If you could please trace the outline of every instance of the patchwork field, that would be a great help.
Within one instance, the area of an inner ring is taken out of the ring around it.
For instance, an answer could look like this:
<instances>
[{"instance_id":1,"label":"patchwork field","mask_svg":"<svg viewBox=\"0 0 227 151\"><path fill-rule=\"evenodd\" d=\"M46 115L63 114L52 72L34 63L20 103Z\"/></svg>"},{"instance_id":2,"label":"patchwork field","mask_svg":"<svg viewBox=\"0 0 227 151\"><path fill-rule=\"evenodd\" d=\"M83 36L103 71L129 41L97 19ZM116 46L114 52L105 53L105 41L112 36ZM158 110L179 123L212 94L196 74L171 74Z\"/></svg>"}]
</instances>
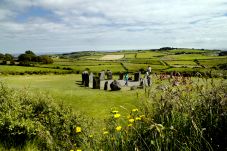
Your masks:
<instances>
[{"instance_id":1,"label":"patchwork field","mask_svg":"<svg viewBox=\"0 0 227 151\"><path fill-rule=\"evenodd\" d=\"M106 55L102 57L98 60L116 60L121 59L125 56L123 55Z\"/></svg>"}]
</instances>

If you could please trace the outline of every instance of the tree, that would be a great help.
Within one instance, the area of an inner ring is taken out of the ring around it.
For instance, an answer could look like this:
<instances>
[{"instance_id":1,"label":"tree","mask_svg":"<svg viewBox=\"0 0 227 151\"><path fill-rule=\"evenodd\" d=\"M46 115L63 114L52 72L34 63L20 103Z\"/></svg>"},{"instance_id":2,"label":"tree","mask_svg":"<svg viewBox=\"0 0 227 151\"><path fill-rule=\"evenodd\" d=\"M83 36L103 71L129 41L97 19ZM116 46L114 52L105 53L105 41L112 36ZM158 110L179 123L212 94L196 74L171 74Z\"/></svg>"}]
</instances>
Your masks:
<instances>
[{"instance_id":1,"label":"tree","mask_svg":"<svg viewBox=\"0 0 227 151\"><path fill-rule=\"evenodd\" d=\"M13 61L13 57L14 58L11 54L6 53L5 56L4 60L7 61Z\"/></svg>"},{"instance_id":2,"label":"tree","mask_svg":"<svg viewBox=\"0 0 227 151\"><path fill-rule=\"evenodd\" d=\"M40 59L43 64L52 64L53 63L53 59L48 56L40 56Z\"/></svg>"},{"instance_id":3,"label":"tree","mask_svg":"<svg viewBox=\"0 0 227 151\"><path fill-rule=\"evenodd\" d=\"M33 63L37 62L45 64L49 64L53 63L53 59L48 56L35 56L37 55L33 52L29 50L27 51L24 52L26 53L19 55L18 60L19 61L21 65L31 65L31 63Z\"/></svg>"},{"instance_id":4,"label":"tree","mask_svg":"<svg viewBox=\"0 0 227 151\"><path fill-rule=\"evenodd\" d=\"M37 57L34 52L33 52L29 50L27 51L24 52L26 53L19 55L18 60L21 62L36 62L37 61Z\"/></svg>"},{"instance_id":5,"label":"tree","mask_svg":"<svg viewBox=\"0 0 227 151\"><path fill-rule=\"evenodd\" d=\"M30 50L25 51L25 54L30 54L28 55L36 56L36 54Z\"/></svg>"},{"instance_id":6,"label":"tree","mask_svg":"<svg viewBox=\"0 0 227 151\"><path fill-rule=\"evenodd\" d=\"M5 57L4 54L0 53L0 60L4 60Z\"/></svg>"}]
</instances>

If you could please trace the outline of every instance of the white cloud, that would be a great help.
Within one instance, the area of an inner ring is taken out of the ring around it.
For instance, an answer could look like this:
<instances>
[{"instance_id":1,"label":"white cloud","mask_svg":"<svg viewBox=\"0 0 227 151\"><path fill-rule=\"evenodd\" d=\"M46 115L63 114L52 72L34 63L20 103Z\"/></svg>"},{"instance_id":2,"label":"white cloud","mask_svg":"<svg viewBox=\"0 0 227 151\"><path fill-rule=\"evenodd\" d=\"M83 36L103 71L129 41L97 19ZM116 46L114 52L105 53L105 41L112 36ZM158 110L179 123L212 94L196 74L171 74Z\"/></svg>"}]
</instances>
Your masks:
<instances>
[{"instance_id":1,"label":"white cloud","mask_svg":"<svg viewBox=\"0 0 227 151\"><path fill-rule=\"evenodd\" d=\"M17 50L36 49L41 51L48 50L71 51L85 49L124 49L133 48L137 49L148 48L152 48L166 46L191 47L216 48L226 48L227 36L227 5L226 0L158 0L108 0L110 1L102 0L97 1L91 0L9 0L5 0L2 6L0 1L0 35L1 33L0 41L1 49L8 50ZM26 20L21 22L16 19L16 16L26 13L26 10L32 7L37 7L45 9L51 12L54 19L46 16L31 16ZM24 42L28 40L31 42Z\"/></svg>"}]
</instances>

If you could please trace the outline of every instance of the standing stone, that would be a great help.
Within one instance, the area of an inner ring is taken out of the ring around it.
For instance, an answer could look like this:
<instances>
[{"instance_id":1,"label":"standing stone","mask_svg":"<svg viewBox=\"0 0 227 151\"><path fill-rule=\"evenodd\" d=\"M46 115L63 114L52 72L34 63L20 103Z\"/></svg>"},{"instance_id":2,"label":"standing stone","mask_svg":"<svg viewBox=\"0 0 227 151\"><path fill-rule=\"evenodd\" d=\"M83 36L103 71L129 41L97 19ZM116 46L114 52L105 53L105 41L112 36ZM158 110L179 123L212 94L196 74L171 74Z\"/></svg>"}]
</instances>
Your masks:
<instances>
[{"instance_id":1,"label":"standing stone","mask_svg":"<svg viewBox=\"0 0 227 151\"><path fill-rule=\"evenodd\" d=\"M99 71L99 77L100 81L105 80L105 71L101 71L100 73Z\"/></svg>"},{"instance_id":2,"label":"standing stone","mask_svg":"<svg viewBox=\"0 0 227 151\"><path fill-rule=\"evenodd\" d=\"M144 82L143 78L140 78L140 86L143 87L144 86Z\"/></svg>"},{"instance_id":3,"label":"standing stone","mask_svg":"<svg viewBox=\"0 0 227 151\"><path fill-rule=\"evenodd\" d=\"M93 77L94 77L93 73L90 73L89 78L89 87L92 88L93 88Z\"/></svg>"},{"instance_id":4,"label":"standing stone","mask_svg":"<svg viewBox=\"0 0 227 151\"><path fill-rule=\"evenodd\" d=\"M89 74L87 73L85 73L84 78L85 78L84 81L85 79L84 83L85 87L89 87Z\"/></svg>"},{"instance_id":5,"label":"standing stone","mask_svg":"<svg viewBox=\"0 0 227 151\"><path fill-rule=\"evenodd\" d=\"M115 80L110 84L110 87L112 91L116 91L121 89L120 83Z\"/></svg>"},{"instance_id":6,"label":"standing stone","mask_svg":"<svg viewBox=\"0 0 227 151\"><path fill-rule=\"evenodd\" d=\"M119 73L119 80L123 80L124 76L124 73Z\"/></svg>"},{"instance_id":7,"label":"standing stone","mask_svg":"<svg viewBox=\"0 0 227 151\"><path fill-rule=\"evenodd\" d=\"M107 72L107 78L108 80L112 80L112 73L109 69Z\"/></svg>"},{"instance_id":8,"label":"standing stone","mask_svg":"<svg viewBox=\"0 0 227 151\"><path fill-rule=\"evenodd\" d=\"M149 87L151 84L151 79L149 75L147 77L147 83Z\"/></svg>"},{"instance_id":9,"label":"standing stone","mask_svg":"<svg viewBox=\"0 0 227 151\"><path fill-rule=\"evenodd\" d=\"M93 77L93 89L100 89L100 78L98 77Z\"/></svg>"},{"instance_id":10,"label":"standing stone","mask_svg":"<svg viewBox=\"0 0 227 151\"><path fill-rule=\"evenodd\" d=\"M141 72L136 72L134 75L134 81L139 81L141 77Z\"/></svg>"},{"instance_id":11,"label":"standing stone","mask_svg":"<svg viewBox=\"0 0 227 151\"><path fill-rule=\"evenodd\" d=\"M108 90L108 81L106 81L104 85L104 90Z\"/></svg>"},{"instance_id":12,"label":"standing stone","mask_svg":"<svg viewBox=\"0 0 227 151\"><path fill-rule=\"evenodd\" d=\"M86 78L88 77L88 71L83 71L82 74L82 85L85 85Z\"/></svg>"}]
</instances>

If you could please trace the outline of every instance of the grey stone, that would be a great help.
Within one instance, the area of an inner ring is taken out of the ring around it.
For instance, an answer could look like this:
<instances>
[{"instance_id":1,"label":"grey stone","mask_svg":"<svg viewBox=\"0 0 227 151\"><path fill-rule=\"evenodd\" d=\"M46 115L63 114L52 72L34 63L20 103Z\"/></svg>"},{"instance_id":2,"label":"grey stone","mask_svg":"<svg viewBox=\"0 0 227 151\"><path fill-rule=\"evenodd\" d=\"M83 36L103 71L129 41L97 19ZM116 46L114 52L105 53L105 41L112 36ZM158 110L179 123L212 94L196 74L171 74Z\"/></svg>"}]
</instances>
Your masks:
<instances>
[{"instance_id":1,"label":"grey stone","mask_svg":"<svg viewBox=\"0 0 227 151\"><path fill-rule=\"evenodd\" d=\"M123 80L124 76L124 73L119 73L119 80Z\"/></svg>"},{"instance_id":2,"label":"grey stone","mask_svg":"<svg viewBox=\"0 0 227 151\"><path fill-rule=\"evenodd\" d=\"M119 82L115 80L110 84L110 87L112 91L116 91L121 90L121 87Z\"/></svg>"},{"instance_id":3,"label":"grey stone","mask_svg":"<svg viewBox=\"0 0 227 151\"><path fill-rule=\"evenodd\" d=\"M104 84L104 90L108 90L108 82L107 80Z\"/></svg>"},{"instance_id":4,"label":"grey stone","mask_svg":"<svg viewBox=\"0 0 227 151\"><path fill-rule=\"evenodd\" d=\"M101 71L100 73L99 71L99 77L100 81L105 80L105 71Z\"/></svg>"},{"instance_id":5,"label":"grey stone","mask_svg":"<svg viewBox=\"0 0 227 151\"><path fill-rule=\"evenodd\" d=\"M133 86L132 85L131 90L136 90L137 88L137 86Z\"/></svg>"},{"instance_id":6,"label":"grey stone","mask_svg":"<svg viewBox=\"0 0 227 151\"><path fill-rule=\"evenodd\" d=\"M100 78L98 77L93 77L93 89L100 89Z\"/></svg>"},{"instance_id":7,"label":"grey stone","mask_svg":"<svg viewBox=\"0 0 227 151\"><path fill-rule=\"evenodd\" d=\"M107 73L107 78L108 80L112 80L112 72L108 70Z\"/></svg>"},{"instance_id":8,"label":"grey stone","mask_svg":"<svg viewBox=\"0 0 227 151\"><path fill-rule=\"evenodd\" d=\"M136 72L134 75L134 81L139 81L141 77L141 72Z\"/></svg>"},{"instance_id":9,"label":"grey stone","mask_svg":"<svg viewBox=\"0 0 227 151\"><path fill-rule=\"evenodd\" d=\"M151 86L151 77L149 76L147 76L147 82L148 86Z\"/></svg>"},{"instance_id":10,"label":"grey stone","mask_svg":"<svg viewBox=\"0 0 227 151\"><path fill-rule=\"evenodd\" d=\"M94 76L93 73L90 73L89 78L89 87L92 88L93 88L93 80Z\"/></svg>"},{"instance_id":11,"label":"grey stone","mask_svg":"<svg viewBox=\"0 0 227 151\"><path fill-rule=\"evenodd\" d=\"M88 71L84 71L83 73L82 71L82 85L84 85L86 87L90 86L89 85L89 76Z\"/></svg>"}]
</instances>

